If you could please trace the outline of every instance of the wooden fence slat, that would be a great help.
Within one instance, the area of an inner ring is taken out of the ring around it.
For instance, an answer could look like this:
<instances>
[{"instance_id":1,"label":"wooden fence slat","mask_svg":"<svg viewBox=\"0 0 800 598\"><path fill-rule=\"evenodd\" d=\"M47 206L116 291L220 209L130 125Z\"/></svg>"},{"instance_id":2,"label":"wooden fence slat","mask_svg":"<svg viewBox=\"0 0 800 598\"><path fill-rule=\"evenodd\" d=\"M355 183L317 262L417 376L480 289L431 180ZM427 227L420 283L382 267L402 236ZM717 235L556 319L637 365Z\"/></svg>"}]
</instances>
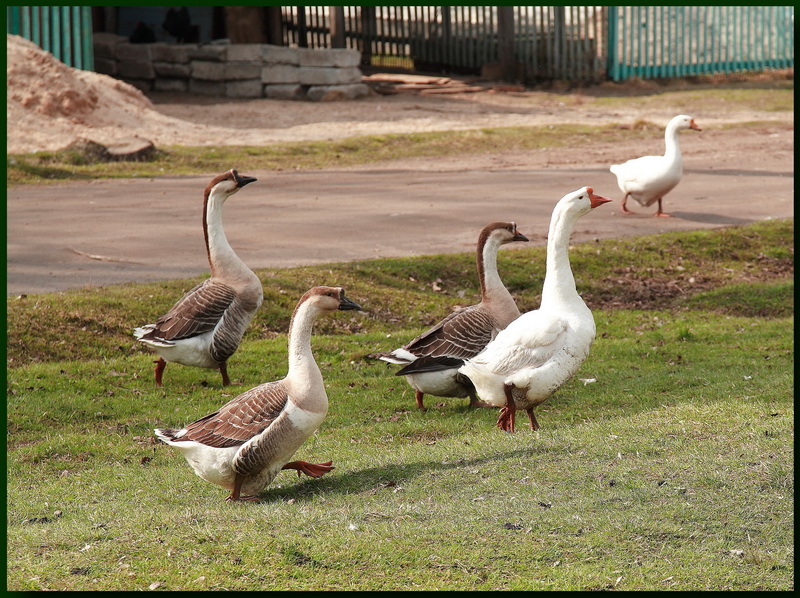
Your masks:
<instances>
[{"instance_id":1,"label":"wooden fence slat","mask_svg":"<svg viewBox=\"0 0 800 598\"><path fill-rule=\"evenodd\" d=\"M513 6L512 44L504 50L523 66L526 82L544 78L599 82L603 76L618 82L632 77L657 78L793 67L793 6L748 7L744 6ZM500 60L498 6L380 6L370 7L345 7L345 46L362 51L362 64L401 64L440 71L469 69L478 74L482 66ZM284 7L284 38L289 44L304 47L327 47L330 43L329 7ZM24 12L18 20L26 27Z\"/></svg>"}]
</instances>

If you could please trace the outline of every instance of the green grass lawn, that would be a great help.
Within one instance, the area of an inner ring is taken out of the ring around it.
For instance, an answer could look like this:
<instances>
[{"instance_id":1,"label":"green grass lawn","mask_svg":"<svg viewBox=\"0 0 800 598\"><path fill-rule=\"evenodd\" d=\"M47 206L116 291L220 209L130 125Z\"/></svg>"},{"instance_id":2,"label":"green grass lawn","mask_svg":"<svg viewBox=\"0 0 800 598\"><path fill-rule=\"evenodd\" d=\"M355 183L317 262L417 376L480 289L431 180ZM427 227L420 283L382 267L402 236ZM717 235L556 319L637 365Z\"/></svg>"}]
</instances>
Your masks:
<instances>
[{"instance_id":1,"label":"green grass lawn","mask_svg":"<svg viewBox=\"0 0 800 598\"><path fill-rule=\"evenodd\" d=\"M524 419L513 436L496 429L497 410L467 409L467 400L427 398L428 412L417 411L411 389L393 366L364 358L371 351L395 349L444 316L452 306L475 303L478 293L473 254L382 260L258 272L264 283L266 301L229 366L232 379L243 386L222 388L218 372L171 365L160 389L153 384L153 354L133 341L131 330L159 316L196 279L7 298L7 589L12 590L323 590L609 590L793 590L793 439L793 219L693 233L676 233L576 245L570 252L579 291L594 312L599 334L579 374L536 411L542 430L531 432ZM311 344L326 381L331 406L326 420L295 456L315 463L333 459L335 470L317 481L283 471L256 503L225 503L227 492L196 477L181 455L152 439L155 426L181 426L213 410L243 390L286 374L286 328L295 301L315 284L342 284L365 313L342 312L319 321ZM544 247L500 251L500 273L524 310L536 308L542 283Z\"/></svg>"}]
</instances>

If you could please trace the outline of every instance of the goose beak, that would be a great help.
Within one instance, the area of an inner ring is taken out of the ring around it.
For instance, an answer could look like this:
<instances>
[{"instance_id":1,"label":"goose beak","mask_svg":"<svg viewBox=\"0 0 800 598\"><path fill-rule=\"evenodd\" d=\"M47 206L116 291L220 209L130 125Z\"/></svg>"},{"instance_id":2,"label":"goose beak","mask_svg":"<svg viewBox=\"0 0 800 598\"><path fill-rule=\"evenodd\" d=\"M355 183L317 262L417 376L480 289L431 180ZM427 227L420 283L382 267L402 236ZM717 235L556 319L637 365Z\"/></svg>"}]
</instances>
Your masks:
<instances>
[{"instance_id":1,"label":"goose beak","mask_svg":"<svg viewBox=\"0 0 800 598\"><path fill-rule=\"evenodd\" d=\"M350 310L354 310L361 311L361 306L348 298L342 293L340 297L340 303L338 309L344 311Z\"/></svg>"},{"instance_id":2,"label":"goose beak","mask_svg":"<svg viewBox=\"0 0 800 598\"><path fill-rule=\"evenodd\" d=\"M694 120L693 118L690 123L690 124L689 128L694 130L701 131L703 130L698 126Z\"/></svg>"},{"instance_id":3,"label":"goose beak","mask_svg":"<svg viewBox=\"0 0 800 598\"><path fill-rule=\"evenodd\" d=\"M593 209L611 201L611 200L605 197L597 195L593 193L593 189L589 187L587 190L589 194L591 204L591 208Z\"/></svg>"},{"instance_id":4,"label":"goose beak","mask_svg":"<svg viewBox=\"0 0 800 598\"><path fill-rule=\"evenodd\" d=\"M241 176L237 175L237 185L239 189L243 187L250 183L257 181L257 178L253 177L245 176Z\"/></svg>"},{"instance_id":5,"label":"goose beak","mask_svg":"<svg viewBox=\"0 0 800 598\"><path fill-rule=\"evenodd\" d=\"M512 222L513 229L513 233L512 242L517 241L529 241L529 240L524 234L520 233L517 229L516 223Z\"/></svg>"}]
</instances>

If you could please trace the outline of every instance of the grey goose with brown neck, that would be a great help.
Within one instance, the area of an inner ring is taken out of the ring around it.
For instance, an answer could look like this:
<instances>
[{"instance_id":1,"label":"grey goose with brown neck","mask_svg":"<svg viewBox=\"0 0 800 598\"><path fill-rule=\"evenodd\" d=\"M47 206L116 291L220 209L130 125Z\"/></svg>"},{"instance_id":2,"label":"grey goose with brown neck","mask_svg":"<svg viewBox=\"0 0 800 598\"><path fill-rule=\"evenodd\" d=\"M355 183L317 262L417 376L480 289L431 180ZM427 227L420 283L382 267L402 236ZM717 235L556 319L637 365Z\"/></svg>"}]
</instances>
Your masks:
<instances>
[{"instance_id":1,"label":"grey goose with brown neck","mask_svg":"<svg viewBox=\"0 0 800 598\"><path fill-rule=\"evenodd\" d=\"M263 287L258 277L236 254L226 238L222 220L222 209L227 199L257 179L239 174L234 168L215 177L204 190L203 228L211 276L186 293L171 309L154 323L135 329L134 334L139 341L154 349L160 356L156 362L155 379L157 385L161 387L163 373L168 362L195 367L217 369L222 373L223 385L231 385L226 362L237 350L247 327L263 302Z\"/></svg>"},{"instance_id":2,"label":"grey goose with brown neck","mask_svg":"<svg viewBox=\"0 0 800 598\"><path fill-rule=\"evenodd\" d=\"M461 309L450 314L437 324L402 347L388 353L377 353L370 356L387 362L405 366L395 374L405 377L414 390L417 406L424 411L423 394L443 397L470 398L470 407L487 406L480 402L469 379L458 373L458 369L468 359L479 353L499 332L520 315L516 303L500 278L497 267L498 249L505 244L518 241L528 241L527 237L518 231L515 222L493 222L482 228L477 245L477 268L481 291L480 303Z\"/></svg>"}]
</instances>

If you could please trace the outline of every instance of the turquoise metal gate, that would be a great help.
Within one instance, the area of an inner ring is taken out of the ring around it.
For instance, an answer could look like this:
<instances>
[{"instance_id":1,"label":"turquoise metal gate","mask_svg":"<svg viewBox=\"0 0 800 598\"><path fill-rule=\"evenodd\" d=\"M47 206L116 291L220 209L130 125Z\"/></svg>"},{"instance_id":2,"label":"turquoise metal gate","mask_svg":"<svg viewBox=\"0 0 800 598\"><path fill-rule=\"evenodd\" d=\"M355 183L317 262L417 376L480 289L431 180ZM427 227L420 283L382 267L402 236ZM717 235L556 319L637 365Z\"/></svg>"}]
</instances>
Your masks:
<instances>
[{"instance_id":1,"label":"turquoise metal gate","mask_svg":"<svg viewBox=\"0 0 800 598\"><path fill-rule=\"evenodd\" d=\"M794 6L621 6L608 8L608 35L607 72L610 79L620 81L634 77L645 78L664 78L764 70L769 68L784 69L794 67Z\"/></svg>"},{"instance_id":2,"label":"turquoise metal gate","mask_svg":"<svg viewBox=\"0 0 800 598\"><path fill-rule=\"evenodd\" d=\"M59 60L70 66L85 70L94 70L93 53L91 7L49 6L21 7L10 5L7 9L7 33L18 35L31 41L52 54Z\"/></svg>"}]
</instances>

